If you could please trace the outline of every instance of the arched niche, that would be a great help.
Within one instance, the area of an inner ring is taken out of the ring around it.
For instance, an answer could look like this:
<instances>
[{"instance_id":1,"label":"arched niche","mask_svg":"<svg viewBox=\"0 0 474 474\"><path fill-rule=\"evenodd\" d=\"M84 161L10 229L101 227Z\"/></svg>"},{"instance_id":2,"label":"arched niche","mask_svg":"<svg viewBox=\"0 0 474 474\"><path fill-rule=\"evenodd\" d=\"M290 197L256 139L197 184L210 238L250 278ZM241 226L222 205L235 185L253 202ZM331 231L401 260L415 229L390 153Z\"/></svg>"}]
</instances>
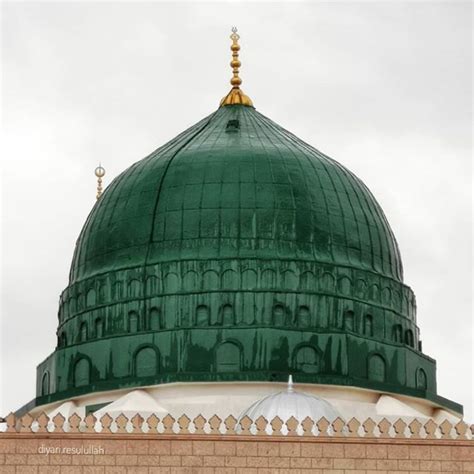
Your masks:
<instances>
[{"instance_id":1,"label":"arched niche","mask_svg":"<svg viewBox=\"0 0 474 474\"><path fill-rule=\"evenodd\" d=\"M84 342L87 341L88 337L88 327L86 322L82 322L80 325L79 332L79 340L80 342Z\"/></svg>"},{"instance_id":2,"label":"arched niche","mask_svg":"<svg viewBox=\"0 0 474 474\"><path fill-rule=\"evenodd\" d=\"M406 315L410 315L411 313L411 309L409 301L409 297L408 294L404 293L403 296L403 302L402 313Z\"/></svg>"},{"instance_id":3,"label":"arched niche","mask_svg":"<svg viewBox=\"0 0 474 474\"><path fill-rule=\"evenodd\" d=\"M73 384L74 382L74 387L78 387L85 386L90 384L90 364L89 360L83 357L76 361L74 368L74 377Z\"/></svg>"},{"instance_id":4,"label":"arched niche","mask_svg":"<svg viewBox=\"0 0 474 474\"><path fill-rule=\"evenodd\" d=\"M318 298L317 307L317 320L316 322L319 327L329 327L331 324L331 316L333 313L332 309L333 307L331 300L333 299L323 295Z\"/></svg>"},{"instance_id":5,"label":"arched niche","mask_svg":"<svg viewBox=\"0 0 474 474\"><path fill-rule=\"evenodd\" d=\"M139 315L136 311L130 311L128 314L128 332L133 333L135 333L141 330L140 326Z\"/></svg>"},{"instance_id":6,"label":"arched niche","mask_svg":"<svg viewBox=\"0 0 474 474\"><path fill-rule=\"evenodd\" d=\"M199 281L198 275L195 271L191 270L184 274L183 281L183 287L184 291L189 292L195 291L199 289L199 285L198 281Z\"/></svg>"},{"instance_id":7,"label":"arched niche","mask_svg":"<svg viewBox=\"0 0 474 474\"><path fill-rule=\"evenodd\" d=\"M157 276L153 275L149 275L146 279L146 292L147 296L153 296L159 293L159 281Z\"/></svg>"},{"instance_id":8,"label":"arched niche","mask_svg":"<svg viewBox=\"0 0 474 474\"><path fill-rule=\"evenodd\" d=\"M104 283L105 284L100 284L100 285L98 289L98 296L97 300L101 303L105 302L108 298L108 286Z\"/></svg>"},{"instance_id":9,"label":"arched niche","mask_svg":"<svg viewBox=\"0 0 474 474\"><path fill-rule=\"evenodd\" d=\"M310 291L314 291L316 286L316 279L314 273L310 272L311 271L307 271L303 273L302 274L300 280L301 289L303 290Z\"/></svg>"},{"instance_id":10,"label":"arched niche","mask_svg":"<svg viewBox=\"0 0 474 474\"><path fill-rule=\"evenodd\" d=\"M361 299L364 299L366 295L367 289L367 284L364 280L360 279L357 279L355 287L356 296Z\"/></svg>"},{"instance_id":11,"label":"arched niche","mask_svg":"<svg viewBox=\"0 0 474 474\"><path fill-rule=\"evenodd\" d=\"M380 289L378 285L374 284L372 284L369 289L369 299L375 302L379 302L380 298Z\"/></svg>"},{"instance_id":12,"label":"arched niche","mask_svg":"<svg viewBox=\"0 0 474 474\"><path fill-rule=\"evenodd\" d=\"M294 290L296 290L298 286L298 278L296 274L293 270L287 270L282 273L283 287L287 289Z\"/></svg>"},{"instance_id":13,"label":"arched niche","mask_svg":"<svg viewBox=\"0 0 474 474\"><path fill-rule=\"evenodd\" d=\"M222 325L227 326L231 326L235 324L235 321L234 310L231 304L225 304L221 307L220 312L220 318L219 318Z\"/></svg>"},{"instance_id":14,"label":"arched niche","mask_svg":"<svg viewBox=\"0 0 474 474\"><path fill-rule=\"evenodd\" d=\"M273 324L274 326L279 327L286 326L286 309L284 305L280 304L276 304L273 308L273 312L272 316Z\"/></svg>"},{"instance_id":15,"label":"arched niche","mask_svg":"<svg viewBox=\"0 0 474 474\"><path fill-rule=\"evenodd\" d=\"M334 292L335 284L335 280L334 276L327 272L322 275L321 282L321 290L323 291L330 292Z\"/></svg>"},{"instance_id":16,"label":"arched niche","mask_svg":"<svg viewBox=\"0 0 474 474\"><path fill-rule=\"evenodd\" d=\"M46 395L50 393L50 376L49 371L45 371L43 374L42 378L41 387L41 394L42 396Z\"/></svg>"},{"instance_id":17,"label":"arched niche","mask_svg":"<svg viewBox=\"0 0 474 474\"><path fill-rule=\"evenodd\" d=\"M73 297L71 297L68 302L68 315L71 316L76 312L76 299Z\"/></svg>"},{"instance_id":18,"label":"arched niche","mask_svg":"<svg viewBox=\"0 0 474 474\"><path fill-rule=\"evenodd\" d=\"M137 377L148 377L156 375L158 372L159 355L157 349L151 346L140 347L135 353L134 358L134 375Z\"/></svg>"},{"instance_id":19,"label":"arched niche","mask_svg":"<svg viewBox=\"0 0 474 474\"><path fill-rule=\"evenodd\" d=\"M412 330L411 329L407 329L405 332L405 344L411 347L414 347L414 335Z\"/></svg>"},{"instance_id":20,"label":"arched niche","mask_svg":"<svg viewBox=\"0 0 474 474\"><path fill-rule=\"evenodd\" d=\"M173 273L168 273L165 278L165 289L166 293L175 293L178 291L179 287L179 279L177 274Z\"/></svg>"},{"instance_id":21,"label":"arched niche","mask_svg":"<svg viewBox=\"0 0 474 474\"><path fill-rule=\"evenodd\" d=\"M163 328L162 319L162 317L160 309L156 307L151 307L149 315L149 319L150 329L155 331Z\"/></svg>"},{"instance_id":22,"label":"arched niche","mask_svg":"<svg viewBox=\"0 0 474 474\"><path fill-rule=\"evenodd\" d=\"M123 285L121 281L116 281L113 285L113 294L116 300L117 299L121 299L123 296Z\"/></svg>"},{"instance_id":23,"label":"arched niche","mask_svg":"<svg viewBox=\"0 0 474 474\"><path fill-rule=\"evenodd\" d=\"M395 324L392 329L392 340L395 342L399 343L403 342L403 329L401 324Z\"/></svg>"},{"instance_id":24,"label":"arched niche","mask_svg":"<svg viewBox=\"0 0 474 474\"><path fill-rule=\"evenodd\" d=\"M314 346L305 344L300 346L296 347L293 355L293 364L295 368L298 372L309 373L319 373L321 368L321 355L319 351Z\"/></svg>"},{"instance_id":25,"label":"arched niche","mask_svg":"<svg viewBox=\"0 0 474 474\"><path fill-rule=\"evenodd\" d=\"M427 388L427 377L426 373L423 368L418 368L416 372L416 388L422 390L426 390Z\"/></svg>"},{"instance_id":26,"label":"arched niche","mask_svg":"<svg viewBox=\"0 0 474 474\"><path fill-rule=\"evenodd\" d=\"M402 295L400 291L396 290L393 291L392 300L392 304L394 304L397 309L401 309L402 299Z\"/></svg>"},{"instance_id":27,"label":"arched niche","mask_svg":"<svg viewBox=\"0 0 474 474\"><path fill-rule=\"evenodd\" d=\"M363 331L364 329L364 335L371 337L373 336L373 319L372 315L368 314L367 313L364 317L364 326Z\"/></svg>"},{"instance_id":28,"label":"arched niche","mask_svg":"<svg viewBox=\"0 0 474 474\"><path fill-rule=\"evenodd\" d=\"M251 269L247 269L242 272L242 285L243 289L250 289L252 290L256 288L257 284L257 274L255 270Z\"/></svg>"},{"instance_id":29,"label":"arched niche","mask_svg":"<svg viewBox=\"0 0 474 474\"><path fill-rule=\"evenodd\" d=\"M227 269L229 270L224 271L222 275L221 282L222 280L222 288L225 289L237 289L238 287L238 277L237 272L231 269Z\"/></svg>"},{"instance_id":30,"label":"arched niche","mask_svg":"<svg viewBox=\"0 0 474 474\"><path fill-rule=\"evenodd\" d=\"M85 299L83 294L81 293L80 292L77 296L77 310L80 311L84 309L85 305Z\"/></svg>"},{"instance_id":31,"label":"arched niche","mask_svg":"<svg viewBox=\"0 0 474 474\"><path fill-rule=\"evenodd\" d=\"M213 270L209 270L205 271L202 277L203 281L203 285L204 289L209 290L218 290L219 288L219 276L217 272Z\"/></svg>"},{"instance_id":32,"label":"arched niche","mask_svg":"<svg viewBox=\"0 0 474 474\"><path fill-rule=\"evenodd\" d=\"M89 307L94 306L96 303L96 291L92 288L88 290L86 297L86 306Z\"/></svg>"},{"instance_id":33,"label":"arched niche","mask_svg":"<svg viewBox=\"0 0 474 474\"><path fill-rule=\"evenodd\" d=\"M383 304L388 305L390 305L392 301L392 293L390 288L386 287L382 289L382 300Z\"/></svg>"},{"instance_id":34,"label":"arched niche","mask_svg":"<svg viewBox=\"0 0 474 474\"><path fill-rule=\"evenodd\" d=\"M310 327L311 323L311 318L310 311L308 307L308 306L303 305L298 308L297 316L297 320L296 322L298 327L302 328L306 328Z\"/></svg>"},{"instance_id":35,"label":"arched niche","mask_svg":"<svg viewBox=\"0 0 474 474\"><path fill-rule=\"evenodd\" d=\"M386 377L386 366L384 358L378 354L371 354L368 359L368 379L373 381L384 382Z\"/></svg>"},{"instance_id":36,"label":"arched niche","mask_svg":"<svg viewBox=\"0 0 474 474\"><path fill-rule=\"evenodd\" d=\"M137 279L133 279L129 281L128 286L128 297L131 298L136 298L140 296L141 292L141 282Z\"/></svg>"},{"instance_id":37,"label":"arched niche","mask_svg":"<svg viewBox=\"0 0 474 474\"><path fill-rule=\"evenodd\" d=\"M271 269L266 269L262 271L261 276L261 284L262 288L266 288L271 289L275 288L276 282L276 274L275 270Z\"/></svg>"},{"instance_id":38,"label":"arched niche","mask_svg":"<svg viewBox=\"0 0 474 474\"><path fill-rule=\"evenodd\" d=\"M204 305L199 305L196 309L195 321L195 325L198 326L208 326L209 324L210 318L210 314L208 306Z\"/></svg>"},{"instance_id":39,"label":"arched niche","mask_svg":"<svg viewBox=\"0 0 474 474\"><path fill-rule=\"evenodd\" d=\"M345 295L350 295L352 291L352 282L349 277L344 276L338 279L338 291Z\"/></svg>"},{"instance_id":40,"label":"arched niche","mask_svg":"<svg viewBox=\"0 0 474 474\"><path fill-rule=\"evenodd\" d=\"M354 312L351 310L347 310L344 312L343 319L343 324L344 330L353 332L354 330L355 332L355 319Z\"/></svg>"},{"instance_id":41,"label":"arched niche","mask_svg":"<svg viewBox=\"0 0 474 474\"><path fill-rule=\"evenodd\" d=\"M104 327L103 319L99 317L95 321L95 334L97 338L99 338L103 337Z\"/></svg>"},{"instance_id":42,"label":"arched niche","mask_svg":"<svg viewBox=\"0 0 474 474\"><path fill-rule=\"evenodd\" d=\"M215 364L217 372L239 372L241 369L241 348L236 342L227 341L222 343L217 347L215 359L216 359L216 364Z\"/></svg>"}]
</instances>

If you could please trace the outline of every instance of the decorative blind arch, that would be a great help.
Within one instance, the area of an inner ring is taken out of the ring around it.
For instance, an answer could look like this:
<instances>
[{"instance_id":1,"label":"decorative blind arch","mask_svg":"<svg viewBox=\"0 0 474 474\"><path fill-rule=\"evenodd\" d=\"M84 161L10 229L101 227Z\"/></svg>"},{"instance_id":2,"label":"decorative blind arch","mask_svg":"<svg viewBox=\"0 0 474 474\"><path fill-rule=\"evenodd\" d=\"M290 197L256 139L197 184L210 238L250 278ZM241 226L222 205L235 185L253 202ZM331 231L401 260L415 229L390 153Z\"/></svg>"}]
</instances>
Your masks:
<instances>
[{"instance_id":1,"label":"decorative blind arch","mask_svg":"<svg viewBox=\"0 0 474 474\"><path fill-rule=\"evenodd\" d=\"M368 363L368 376L369 380L377 381L380 382L384 382L386 377L386 366L385 361L381 355L377 354L373 354L369 356Z\"/></svg>"},{"instance_id":2,"label":"decorative blind arch","mask_svg":"<svg viewBox=\"0 0 474 474\"><path fill-rule=\"evenodd\" d=\"M241 349L238 344L231 341L227 341L222 343L217 347L216 352L216 368L217 372L237 372L241 370Z\"/></svg>"},{"instance_id":3,"label":"decorative blind arch","mask_svg":"<svg viewBox=\"0 0 474 474\"><path fill-rule=\"evenodd\" d=\"M49 394L50 390L50 376L49 371L45 371L42 377L41 390L41 395L45 395Z\"/></svg>"},{"instance_id":4,"label":"decorative blind arch","mask_svg":"<svg viewBox=\"0 0 474 474\"><path fill-rule=\"evenodd\" d=\"M103 337L103 319L99 317L95 321L95 334L97 338L99 338Z\"/></svg>"},{"instance_id":5,"label":"decorative blind arch","mask_svg":"<svg viewBox=\"0 0 474 474\"><path fill-rule=\"evenodd\" d=\"M158 371L158 362L159 358L157 350L153 347L150 346L146 346L139 349L135 354L134 361L135 375L138 377L148 377L156 375Z\"/></svg>"},{"instance_id":6,"label":"decorative blind arch","mask_svg":"<svg viewBox=\"0 0 474 474\"><path fill-rule=\"evenodd\" d=\"M77 361L74 366L74 386L77 387L85 386L90 384L90 364L89 360L83 357L78 360Z\"/></svg>"},{"instance_id":7,"label":"decorative blind arch","mask_svg":"<svg viewBox=\"0 0 474 474\"><path fill-rule=\"evenodd\" d=\"M80 326L79 337L80 342L84 342L87 341L88 337L88 329L87 324L86 322L82 322Z\"/></svg>"},{"instance_id":8,"label":"decorative blind arch","mask_svg":"<svg viewBox=\"0 0 474 474\"><path fill-rule=\"evenodd\" d=\"M320 372L321 364L321 357L319 351L314 347L310 345L301 345L295 349L294 356L294 365L296 370L300 372L309 373L316 373Z\"/></svg>"}]
</instances>

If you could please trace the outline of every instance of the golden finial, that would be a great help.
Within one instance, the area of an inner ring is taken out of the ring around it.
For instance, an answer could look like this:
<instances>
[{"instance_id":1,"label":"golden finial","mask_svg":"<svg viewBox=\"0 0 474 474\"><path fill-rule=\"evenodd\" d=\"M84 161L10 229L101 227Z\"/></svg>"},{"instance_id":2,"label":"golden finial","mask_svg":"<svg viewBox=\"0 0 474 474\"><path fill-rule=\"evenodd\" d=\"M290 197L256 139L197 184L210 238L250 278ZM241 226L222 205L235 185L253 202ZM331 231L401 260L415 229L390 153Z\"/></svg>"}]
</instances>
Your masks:
<instances>
[{"instance_id":1,"label":"golden finial","mask_svg":"<svg viewBox=\"0 0 474 474\"><path fill-rule=\"evenodd\" d=\"M103 190L102 183L102 179L105 175L105 169L101 166L100 162L99 165L95 170L95 174L97 178L97 191L96 198L99 199L101 195Z\"/></svg>"},{"instance_id":2,"label":"golden finial","mask_svg":"<svg viewBox=\"0 0 474 474\"><path fill-rule=\"evenodd\" d=\"M241 65L239 58L240 45L237 43L240 37L237 33L237 28L233 26L230 38L232 41L231 49L232 53L232 60L230 64L233 72L233 76L230 81L232 88L230 92L222 99L220 104L221 106L230 105L237 105L254 106L250 98L244 94L240 87L242 81L239 75L239 69Z\"/></svg>"}]
</instances>

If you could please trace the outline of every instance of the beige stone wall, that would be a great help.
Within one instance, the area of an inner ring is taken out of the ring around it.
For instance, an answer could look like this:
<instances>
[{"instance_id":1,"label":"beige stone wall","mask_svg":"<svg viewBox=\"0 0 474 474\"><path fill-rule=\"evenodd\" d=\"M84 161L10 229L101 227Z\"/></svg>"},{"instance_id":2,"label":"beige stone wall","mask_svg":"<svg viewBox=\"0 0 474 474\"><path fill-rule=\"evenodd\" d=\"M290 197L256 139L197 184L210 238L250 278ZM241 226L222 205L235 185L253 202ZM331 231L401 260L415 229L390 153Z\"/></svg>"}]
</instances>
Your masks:
<instances>
[{"instance_id":1,"label":"beige stone wall","mask_svg":"<svg viewBox=\"0 0 474 474\"><path fill-rule=\"evenodd\" d=\"M474 443L470 440L423 439L335 438L284 436L204 435L183 434L175 435L158 434L38 433L2 433L0 437L0 474L130 474L239 474L281 474L286 473L369 474L474 472Z\"/></svg>"}]
</instances>

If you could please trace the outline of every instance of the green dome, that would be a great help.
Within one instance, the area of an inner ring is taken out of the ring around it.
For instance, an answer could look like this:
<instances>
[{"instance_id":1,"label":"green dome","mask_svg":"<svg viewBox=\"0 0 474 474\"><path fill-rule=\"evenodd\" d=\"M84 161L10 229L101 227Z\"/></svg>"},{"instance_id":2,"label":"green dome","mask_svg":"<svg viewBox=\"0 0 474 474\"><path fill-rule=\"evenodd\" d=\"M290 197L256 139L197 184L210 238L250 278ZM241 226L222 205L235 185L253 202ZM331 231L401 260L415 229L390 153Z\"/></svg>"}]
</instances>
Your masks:
<instances>
[{"instance_id":1,"label":"green dome","mask_svg":"<svg viewBox=\"0 0 474 474\"><path fill-rule=\"evenodd\" d=\"M228 106L220 109L125 171L113 181L92 211L78 240L70 276L71 284L92 276L117 269L178 260L246 258L311 261L367 270L402 282L402 265L396 241L382 210L370 192L360 180L340 164L311 147L250 107Z\"/></svg>"},{"instance_id":2,"label":"green dome","mask_svg":"<svg viewBox=\"0 0 474 474\"><path fill-rule=\"evenodd\" d=\"M248 105L226 105L119 175L108 187L93 208L78 239L71 268L69 285L60 297L57 349L38 367L36 405L93 392L174 382L286 381L289 373L299 382L359 387L426 398L461 412L460 406L436 396L435 361L421 353L413 291L402 283L402 266L397 244L383 212L365 185L347 169L292 135ZM237 93L228 95L223 102L250 100Z\"/></svg>"}]
</instances>

